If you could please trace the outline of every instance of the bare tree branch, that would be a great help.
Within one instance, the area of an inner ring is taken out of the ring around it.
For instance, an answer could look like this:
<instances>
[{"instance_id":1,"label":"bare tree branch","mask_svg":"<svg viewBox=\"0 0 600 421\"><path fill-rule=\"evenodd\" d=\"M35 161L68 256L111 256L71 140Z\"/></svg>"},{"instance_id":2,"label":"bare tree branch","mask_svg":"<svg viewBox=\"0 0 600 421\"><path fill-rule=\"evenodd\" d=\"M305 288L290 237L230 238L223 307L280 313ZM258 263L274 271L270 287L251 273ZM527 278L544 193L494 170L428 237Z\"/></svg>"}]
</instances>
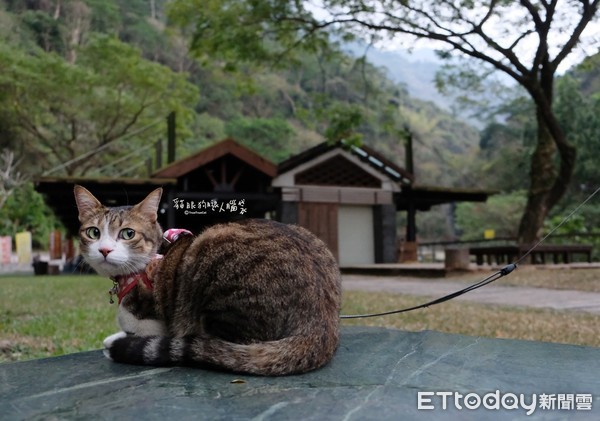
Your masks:
<instances>
[{"instance_id":1,"label":"bare tree branch","mask_svg":"<svg viewBox=\"0 0 600 421\"><path fill-rule=\"evenodd\" d=\"M3 149L2 154L0 154L0 209L3 207L10 195L26 181L26 177L16 170L20 161L15 162L14 153L7 149Z\"/></svg>"},{"instance_id":2,"label":"bare tree branch","mask_svg":"<svg viewBox=\"0 0 600 421\"><path fill-rule=\"evenodd\" d=\"M589 1L581 0L582 8L582 14L580 20L574 29L569 39L565 44L560 52L556 56L552 62L553 67L556 69L565 58L575 47L579 41L582 34L586 27L595 15L597 11L600 0L595 0L590 3Z\"/></svg>"}]
</instances>

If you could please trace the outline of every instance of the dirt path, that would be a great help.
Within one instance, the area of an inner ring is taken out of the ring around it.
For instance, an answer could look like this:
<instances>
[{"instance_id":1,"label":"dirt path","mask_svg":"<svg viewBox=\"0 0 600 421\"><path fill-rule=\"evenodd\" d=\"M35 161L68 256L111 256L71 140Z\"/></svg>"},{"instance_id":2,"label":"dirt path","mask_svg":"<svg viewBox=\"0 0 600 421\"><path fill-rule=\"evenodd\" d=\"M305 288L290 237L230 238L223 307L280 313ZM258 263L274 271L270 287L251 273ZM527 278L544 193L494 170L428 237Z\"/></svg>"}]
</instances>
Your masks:
<instances>
[{"instance_id":1,"label":"dirt path","mask_svg":"<svg viewBox=\"0 0 600 421\"><path fill-rule=\"evenodd\" d=\"M578 311L596 314L600 314L600 293L527 287L503 286L499 284L485 286L455 299L475 302L499 305L540 308L550 308L558 310ZM379 292L387 292L436 298L440 297L461 289L468 285L463 283L444 280L439 280L398 277L383 277L360 275L343 275L343 289L348 290L353 290Z\"/></svg>"}]
</instances>

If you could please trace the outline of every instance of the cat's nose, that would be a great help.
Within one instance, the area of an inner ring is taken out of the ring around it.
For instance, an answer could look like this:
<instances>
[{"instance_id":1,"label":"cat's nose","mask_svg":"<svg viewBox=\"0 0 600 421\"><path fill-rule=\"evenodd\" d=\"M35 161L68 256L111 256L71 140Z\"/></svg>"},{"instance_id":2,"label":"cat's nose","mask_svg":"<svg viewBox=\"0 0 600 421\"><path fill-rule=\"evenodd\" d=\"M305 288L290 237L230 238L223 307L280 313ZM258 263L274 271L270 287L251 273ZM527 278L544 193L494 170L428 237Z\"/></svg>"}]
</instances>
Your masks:
<instances>
[{"instance_id":1,"label":"cat's nose","mask_svg":"<svg viewBox=\"0 0 600 421\"><path fill-rule=\"evenodd\" d=\"M106 258L109 253L113 251L113 249L107 248L103 248L99 249L100 253Z\"/></svg>"}]
</instances>

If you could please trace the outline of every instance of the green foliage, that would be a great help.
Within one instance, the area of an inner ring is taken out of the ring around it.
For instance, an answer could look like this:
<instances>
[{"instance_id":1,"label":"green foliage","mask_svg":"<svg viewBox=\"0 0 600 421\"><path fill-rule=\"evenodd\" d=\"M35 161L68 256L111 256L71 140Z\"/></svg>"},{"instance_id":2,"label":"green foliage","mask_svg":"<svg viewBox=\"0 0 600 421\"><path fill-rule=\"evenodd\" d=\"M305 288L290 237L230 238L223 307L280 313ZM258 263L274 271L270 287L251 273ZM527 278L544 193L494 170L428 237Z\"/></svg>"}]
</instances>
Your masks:
<instances>
[{"instance_id":1,"label":"green foliage","mask_svg":"<svg viewBox=\"0 0 600 421\"><path fill-rule=\"evenodd\" d=\"M565 217L561 215L557 215L547 220L544 227L547 232L554 229L556 234L587 233L591 231L598 231L596 227L587 227L585 219L583 215L579 214L570 217L568 220L564 221ZM562 225L558 225L562 223ZM556 229L554 228L559 227Z\"/></svg>"},{"instance_id":2,"label":"green foliage","mask_svg":"<svg viewBox=\"0 0 600 421\"><path fill-rule=\"evenodd\" d=\"M85 0L85 2L91 10L90 17L91 15L91 20L90 24L92 32L111 34L115 34L121 25L121 16L119 12L119 8L115 1L116 0Z\"/></svg>"},{"instance_id":3,"label":"green foliage","mask_svg":"<svg viewBox=\"0 0 600 421\"><path fill-rule=\"evenodd\" d=\"M276 118L272 119L267 119L261 118L253 119L241 117L230 121L225 125L227 135L242 143L274 162L279 162L289 157L290 153L290 143L294 134L293 130L285 120Z\"/></svg>"},{"instance_id":4,"label":"green foliage","mask_svg":"<svg viewBox=\"0 0 600 421\"><path fill-rule=\"evenodd\" d=\"M456 222L461 233L462 231L461 240L482 240L484 237L484 231L490 229L495 230L496 237L516 237L520 218L526 203L526 197L523 191L517 192L506 194L500 194L490 197L486 203L463 203L457 204L456 211Z\"/></svg>"},{"instance_id":5,"label":"green foliage","mask_svg":"<svg viewBox=\"0 0 600 421\"><path fill-rule=\"evenodd\" d=\"M310 14L305 11L301 2L251 0L247 1L231 0L176 0L169 4L168 13L170 21L184 28L193 28L192 47L195 54L203 60L216 60L228 69L235 69L243 62L281 64L285 60L293 59L292 55L303 46L312 50L327 46L327 35L322 32L309 32L297 34L294 29L299 21L285 20L286 16L294 16L300 19L311 19ZM274 20L278 21L277 25L266 25ZM297 48L293 51L289 48L292 44Z\"/></svg>"},{"instance_id":6,"label":"green foliage","mask_svg":"<svg viewBox=\"0 0 600 421\"><path fill-rule=\"evenodd\" d=\"M0 210L0 235L6 235L14 237L15 234L22 231L31 231L33 240L34 247L39 248L46 249L50 232L61 227L60 223L45 203L43 197L35 191L32 183L27 183L15 191L8 199L5 204Z\"/></svg>"},{"instance_id":7,"label":"green foliage","mask_svg":"<svg viewBox=\"0 0 600 421\"><path fill-rule=\"evenodd\" d=\"M523 125L514 120L508 125L492 122L481 131L481 159L478 167L474 167L474 172L485 178L488 186L502 191L525 190L528 186L528 175L530 156L532 149L524 140ZM529 140L531 135L526 135Z\"/></svg>"},{"instance_id":8,"label":"green foliage","mask_svg":"<svg viewBox=\"0 0 600 421\"><path fill-rule=\"evenodd\" d=\"M157 1L157 19L151 17L149 4L144 1L113 0L104 2L85 0L90 9L91 29L78 51L74 69L63 69L58 62L54 73L66 73L62 79L48 80L48 86L39 85L38 91L45 92L61 110L72 101L72 112L59 117L35 109L47 107L51 99L39 101L30 107L36 116L68 122L75 113L93 122L93 127L106 128L111 119L110 109L119 109L119 116L125 117L127 108L142 96L141 89L119 96L116 87L132 90L141 79L160 82L156 76L130 59L130 53L113 37L105 37L105 46L94 46L100 37L94 31L109 32L141 48L140 64L143 58L162 61L174 68L190 69L188 80L200 88L202 95L195 107L196 117L188 112L189 119L178 113L178 157L183 156L226 135L225 126L242 118L286 121L289 129L282 138L287 144L281 147L255 145L259 149L277 150L279 158L297 152L325 139L334 140L343 138L356 143L360 141L376 147L400 163L404 153L398 129L410 117L412 130L420 136L415 148L418 162L424 166L422 182L450 182L448 172L459 166L452 163L477 143L476 132L459 123L432 105L408 98L407 92L386 79L384 73L361 58L348 57L335 43L325 42L325 34L307 50L296 50L275 69L261 69L235 56L235 63L219 59L220 51L198 50L202 67L178 56L176 42L184 41L189 30L182 22L195 23L197 13L222 23L234 18L236 8L250 7L259 15L272 6L283 15L291 11L274 1L269 7L263 2L202 2L202 7L193 2L171 2L169 23L175 22L184 26L180 32L171 27L164 31L163 1ZM68 148L52 151L41 143L32 149L32 142L39 142L34 134L21 132L30 166L35 161L37 167L50 168L81 153L76 146L89 151L102 144L101 134L87 132L85 139L96 141L71 142ZM94 174L116 157L141 149L148 143L140 135L107 149L81 167L69 166L67 172ZM153 122L149 115L165 117L159 106L169 101L183 101L181 92L192 89L185 88L181 90L171 89L167 98L142 113L130 131ZM283 25L280 33L257 41L271 58L280 57L285 42ZM219 34L235 44L227 46L253 51L243 37L235 39L234 31L260 31L259 26L239 26ZM51 124L48 128L69 137L71 127ZM143 136L156 139L164 129L162 125ZM88 84L69 73L78 71L91 80ZM389 105L390 97L403 102L401 109ZM60 17L59 25L69 25L68 19ZM104 174L117 173L118 168L108 168ZM84 134L85 125L78 124L77 132ZM120 64L130 62L131 72ZM465 177L459 177L459 183L470 183ZM206 39L201 42L216 43L222 41ZM73 92L76 86L87 94ZM148 90L161 89L147 84ZM76 81L65 87L65 80ZM244 22L250 16L238 16ZM270 132L281 136L271 127ZM237 72L225 71L234 67ZM89 104L77 98L87 99Z\"/></svg>"},{"instance_id":9,"label":"green foliage","mask_svg":"<svg viewBox=\"0 0 600 421\"><path fill-rule=\"evenodd\" d=\"M568 220L564 221L565 217L570 214L570 209L561 213L557 212L554 216L546 220L544 226L545 235L553 229L553 234L547 241L553 244L589 244L593 246L592 253L592 258L594 262L600 259L600 227L595 223L590 224L590 221L596 221L600 220L600 207L594 206L581 208L581 212L571 216Z\"/></svg>"},{"instance_id":10,"label":"green foliage","mask_svg":"<svg viewBox=\"0 0 600 421\"><path fill-rule=\"evenodd\" d=\"M343 104L338 104L329 110L330 114L328 120L331 122L325 131L325 138L330 142L344 141L349 144L360 144L363 136L355 131L363 121L363 117L360 110L355 106Z\"/></svg>"},{"instance_id":11,"label":"green foliage","mask_svg":"<svg viewBox=\"0 0 600 421\"><path fill-rule=\"evenodd\" d=\"M178 141L177 146L177 157L184 157L195 153L199 150L226 137L225 122L219 118L206 113L196 114L195 119L190 128L192 134L189 136Z\"/></svg>"},{"instance_id":12,"label":"green foliage","mask_svg":"<svg viewBox=\"0 0 600 421\"><path fill-rule=\"evenodd\" d=\"M152 11L148 0L117 0L121 24L118 31L119 39L127 43L135 46L142 51L144 57L157 61L164 62L169 60L170 51L169 39L163 35L164 24L156 18L162 17L162 12L164 0L154 0L155 10L155 16L151 16Z\"/></svg>"},{"instance_id":13,"label":"green foliage","mask_svg":"<svg viewBox=\"0 0 600 421\"><path fill-rule=\"evenodd\" d=\"M42 11L28 11L22 14L23 23L32 34L35 41L45 51L54 51L60 53L64 51L63 35L58 21Z\"/></svg>"},{"instance_id":14,"label":"green foliage","mask_svg":"<svg viewBox=\"0 0 600 421\"><path fill-rule=\"evenodd\" d=\"M594 55L587 57L578 65L569 72L569 75L579 81L581 91L585 96L597 94L600 90L600 54L594 54Z\"/></svg>"},{"instance_id":15,"label":"green foliage","mask_svg":"<svg viewBox=\"0 0 600 421\"><path fill-rule=\"evenodd\" d=\"M457 237L453 230L451 223L451 205L440 205L432 208L430 211L417 213L417 234L419 242L440 241L453 241ZM403 218L402 231L399 233L401 238L404 238L406 223Z\"/></svg>"},{"instance_id":16,"label":"green foliage","mask_svg":"<svg viewBox=\"0 0 600 421\"><path fill-rule=\"evenodd\" d=\"M37 161L38 170L51 168L117 140L128 134L162 118L172 111L178 112L178 120L182 125L191 119L191 107L196 101L197 89L187 82L185 75L176 73L164 66L143 59L137 49L109 36L93 36L79 53L77 63L72 65L56 54L46 54L26 55L9 47L0 47L0 61L9 63L0 79L0 83L8 88L9 95L5 100L14 104L16 119L29 156ZM74 162L64 169L69 174L83 174L104 163L107 156L95 154L88 159ZM139 146L139 141L129 139L128 146Z\"/></svg>"},{"instance_id":17,"label":"green foliage","mask_svg":"<svg viewBox=\"0 0 600 421\"><path fill-rule=\"evenodd\" d=\"M572 75L568 74L558 80L556 86L556 93L555 109L562 127L568 138L577 148L577 158L578 164L575 169L574 176L574 186L597 186L600 182L600 169L597 158L600 154L600 105L600 93L596 92L589 94L585 93L587 85L595 83L584 70L588 67L584 65ZM600 75L595 69L588 73L597 74L597 80L600 80ZM595 56L600 58L600 53Z\"/></svg>"},{"instance_id":18,"label":"green foliage","mask_svg":"<svg viewBox=\"0 0 600 421\"><path fill-rule=\"evenodd\" d=\"M600 186L600 169L598 165L598 158L600 151L600 93L589 90L600 83L600 74L594 64L600 60L600 53L589 57L582 63L557 81L555 107L560 123L568 138L577 148L577 164L575 168L572 185L568 193L554 210L544 226L545 230L549 230L556 226L581 202ZM585 243L594 245L593 257L596 261L600 256L600 206L597 200L592 200L555 232L560 235L551 241L561 243Z\"/></svg>"}]
</instances>

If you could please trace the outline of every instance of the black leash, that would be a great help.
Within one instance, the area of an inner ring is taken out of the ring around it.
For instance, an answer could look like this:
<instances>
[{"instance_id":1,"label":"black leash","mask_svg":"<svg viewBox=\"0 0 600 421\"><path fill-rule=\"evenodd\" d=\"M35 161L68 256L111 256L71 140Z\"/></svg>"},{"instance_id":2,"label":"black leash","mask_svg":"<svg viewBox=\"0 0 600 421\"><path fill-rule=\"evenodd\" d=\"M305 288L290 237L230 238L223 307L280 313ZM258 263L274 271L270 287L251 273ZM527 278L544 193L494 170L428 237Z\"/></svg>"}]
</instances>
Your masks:
<instances>
[{"instance_id":1,"label":"black leash","mask_svg":"<svg viewBox=\"0 0 600 421\"><path fill-rule=\"evenodd\" d=\"M413 307L385 312L368 314L352 315L341 315L340 319L350 319L374 317L407 312L436 305L452 299L488 284L495 281L500 278L507 275L513 271L518 266L515 264L509 264L497 272L478 282L465 288L442 297Z\"/></svg>"},{"instance_id":2,"label":"black leash","mask_svg":"<svg viewBox=\"0 0 600 421\"><path fill-rule=\"evenodd\" d=\"M385 312L354 315L341 315L340 319L351 319L377 317L382 316L407 312L428 307L445 302L464 294L487 285L513 272L521 262L525 259L538 247L559 228L565 223L574 215L590 200L600 191L600 186L582 202L557 225L551 230L540 240L535 244L523 255L515 262L507 265L495 273L480 281L465 288L447 295L419 305L407 308Z\"/></svg>"}]
</instances>

